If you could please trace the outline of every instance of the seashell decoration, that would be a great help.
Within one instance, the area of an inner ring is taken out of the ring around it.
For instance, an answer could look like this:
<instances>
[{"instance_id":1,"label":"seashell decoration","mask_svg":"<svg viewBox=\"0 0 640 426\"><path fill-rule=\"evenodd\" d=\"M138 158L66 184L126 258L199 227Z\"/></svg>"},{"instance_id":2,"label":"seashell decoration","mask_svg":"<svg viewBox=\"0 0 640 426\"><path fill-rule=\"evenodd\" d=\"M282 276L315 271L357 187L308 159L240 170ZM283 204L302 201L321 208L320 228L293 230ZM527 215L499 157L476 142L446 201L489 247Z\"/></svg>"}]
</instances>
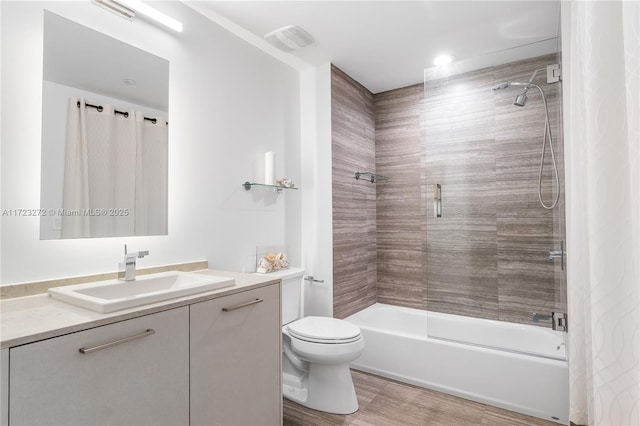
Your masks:
<instances>
[{"instance_id":1,"label":"seashell decoration","mask_svg":"<svg viewBox=\"0 0 640 426\"><path fill-rule=\"evenodd\" d=\"M268 254L261 258L258 263L257 272L260 273L268 273L283 269L289 268L289 263L287 259L287 255L284 253L280 253L276 254L272 253L268 253Z\"/></svg>"},{"instance_id":2,"label":"seashell decoration","mask_svg":"<svg viewBox=\"0 0 640 426\"><path fill-rule=\"evenodd\" d=\"M277 185L284 187L291 188L295 187L295 185L291 179L286 178L282 178L282 179L277 180Z\"/></svg>"}]
</instances>

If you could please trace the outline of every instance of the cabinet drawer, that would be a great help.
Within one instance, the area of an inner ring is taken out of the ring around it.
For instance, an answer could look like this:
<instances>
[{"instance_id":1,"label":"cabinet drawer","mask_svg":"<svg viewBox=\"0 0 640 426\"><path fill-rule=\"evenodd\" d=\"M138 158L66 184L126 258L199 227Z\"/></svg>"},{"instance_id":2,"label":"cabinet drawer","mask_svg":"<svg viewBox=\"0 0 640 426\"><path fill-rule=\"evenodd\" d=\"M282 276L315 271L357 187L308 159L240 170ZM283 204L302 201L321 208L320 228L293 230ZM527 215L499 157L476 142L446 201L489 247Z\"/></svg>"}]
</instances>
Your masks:
<instances>
[{"instance_id":1,"label":"cabinet drawer","mask_svg":"<svg viewBox=\"0 0 640 426\"><path fill-rule=\"evenodd\" d=\"M280 310L280 286L276 284L228 296L222 298L191 305L191 425L281 425L281 333Z\"/></svg>"},{"instance_id":2,"label":"cabinet drawer","mask_svg":"<svg viewBox=\"0 0 640 426\"><path fill-rule=\"evenodd\" d=\"M87 330L10 349L9 424L70 425L128 424L133 425L188 425L189 313L187 306Z\"/></svg>"}]
</instances>

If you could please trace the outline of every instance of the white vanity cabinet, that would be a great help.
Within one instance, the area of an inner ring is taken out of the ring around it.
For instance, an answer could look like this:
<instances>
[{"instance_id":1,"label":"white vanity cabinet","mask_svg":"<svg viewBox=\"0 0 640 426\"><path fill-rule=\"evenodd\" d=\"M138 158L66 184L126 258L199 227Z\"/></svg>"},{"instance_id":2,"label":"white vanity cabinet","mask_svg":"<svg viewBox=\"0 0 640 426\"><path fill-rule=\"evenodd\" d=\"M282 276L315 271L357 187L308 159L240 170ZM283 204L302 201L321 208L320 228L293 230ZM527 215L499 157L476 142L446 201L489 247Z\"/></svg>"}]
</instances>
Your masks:
<instances>
[{"instance_id":1,"label":"white vanity cabinet","mask_svg":"<svg viewBox=\"0 0 640 426\"><path fill-rule=\"evenodd\" d=\"M190 373L191 425L282 425L281 400L281 346L280 285L274 284L191 305Z\"/></svg>"},{"instance_id":2,"label":"white vanity cabinet","mask_svg":"<svg viewBox=\"0 0 640 426\"><path fill-rule=\"evenodd\" d=\"M8 426L8 410L9 374L9 349L4 349L0 350L0 398L0 426Z\"/></svg>"},{"instance_id":3,"label":"white vanity cabinet","mask_svg":"<svg viewBox=\"0 0 640 426\"><path fill-rule=\"evenodd\" d=\"M9 413L8 420L10 425L99 425L103 424L136 425L187 425L189 421L189 307L186 306L11 348L9 352Z\"/></svg>"}]
</instances>

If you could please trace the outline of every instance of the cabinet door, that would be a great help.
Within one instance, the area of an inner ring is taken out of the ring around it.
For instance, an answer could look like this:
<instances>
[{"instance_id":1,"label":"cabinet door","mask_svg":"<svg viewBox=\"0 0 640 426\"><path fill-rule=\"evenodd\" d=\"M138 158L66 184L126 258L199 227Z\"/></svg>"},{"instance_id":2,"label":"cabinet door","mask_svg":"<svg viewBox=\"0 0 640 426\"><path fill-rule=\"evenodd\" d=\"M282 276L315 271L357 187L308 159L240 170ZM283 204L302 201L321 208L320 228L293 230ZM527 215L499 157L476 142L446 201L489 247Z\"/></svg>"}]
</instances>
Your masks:
<instances>
[{"instance_id":1,"label":"cabinet door","mask_svg":"<svg viewBox=\"0 0 640 426\"><path fill-rule=\"evenodd\" d=\"M10 425L103 425L188 425L189 312L187 306L62 336L10 349L9 420ZM102 345L107 346L94 352L90 348L98 348ZM84 355L80 348L88 350Z\"/></svg>"},{"instance_id":2,"label":"cabinet door","mask_svg":"<svg viewBox=\"0 0 640 426\"><path fill-rule=\"evenodd\" d=\"M272 285L196 304L191 305L191 382L191 425L280 425L282 421L281 412L281 339L280 306L280 285Z\"/></svg>"},{"instance_id":3,"label":"cabinet door","mask_svg":"<svg viewBox=\"0 0 640 426\"><path fill-rule=\"evenodd\" d=\"M0 352L0 374L1 378L0 385L0 426L8 426L8 395L9 387L8 389L9 377L9 349L2 349Z\"/></svg>"}]
</instances>

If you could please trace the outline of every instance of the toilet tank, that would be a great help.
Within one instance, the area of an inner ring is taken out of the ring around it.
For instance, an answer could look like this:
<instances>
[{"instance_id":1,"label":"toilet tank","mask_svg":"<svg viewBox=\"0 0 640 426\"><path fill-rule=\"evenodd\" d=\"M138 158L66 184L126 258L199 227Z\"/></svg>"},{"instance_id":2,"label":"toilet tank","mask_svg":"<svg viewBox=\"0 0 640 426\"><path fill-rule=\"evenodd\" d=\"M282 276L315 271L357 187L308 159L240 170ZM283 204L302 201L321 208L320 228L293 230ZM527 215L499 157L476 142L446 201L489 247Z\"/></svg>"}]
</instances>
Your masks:
<instances>
[{"instance_id":1,"label":"toilet tank","mask_svg":"<svg viewBox=\"0 0 640 426\"><path fill-rule=\"evenodd\" d=\"M299 268L291 267L287 269L260 275L266 275L272 278L280 278L282 281L281 286L282 318L282 325L287 324L301 317L301 302L304 268Z\"/></svg>"}]
</instances>

